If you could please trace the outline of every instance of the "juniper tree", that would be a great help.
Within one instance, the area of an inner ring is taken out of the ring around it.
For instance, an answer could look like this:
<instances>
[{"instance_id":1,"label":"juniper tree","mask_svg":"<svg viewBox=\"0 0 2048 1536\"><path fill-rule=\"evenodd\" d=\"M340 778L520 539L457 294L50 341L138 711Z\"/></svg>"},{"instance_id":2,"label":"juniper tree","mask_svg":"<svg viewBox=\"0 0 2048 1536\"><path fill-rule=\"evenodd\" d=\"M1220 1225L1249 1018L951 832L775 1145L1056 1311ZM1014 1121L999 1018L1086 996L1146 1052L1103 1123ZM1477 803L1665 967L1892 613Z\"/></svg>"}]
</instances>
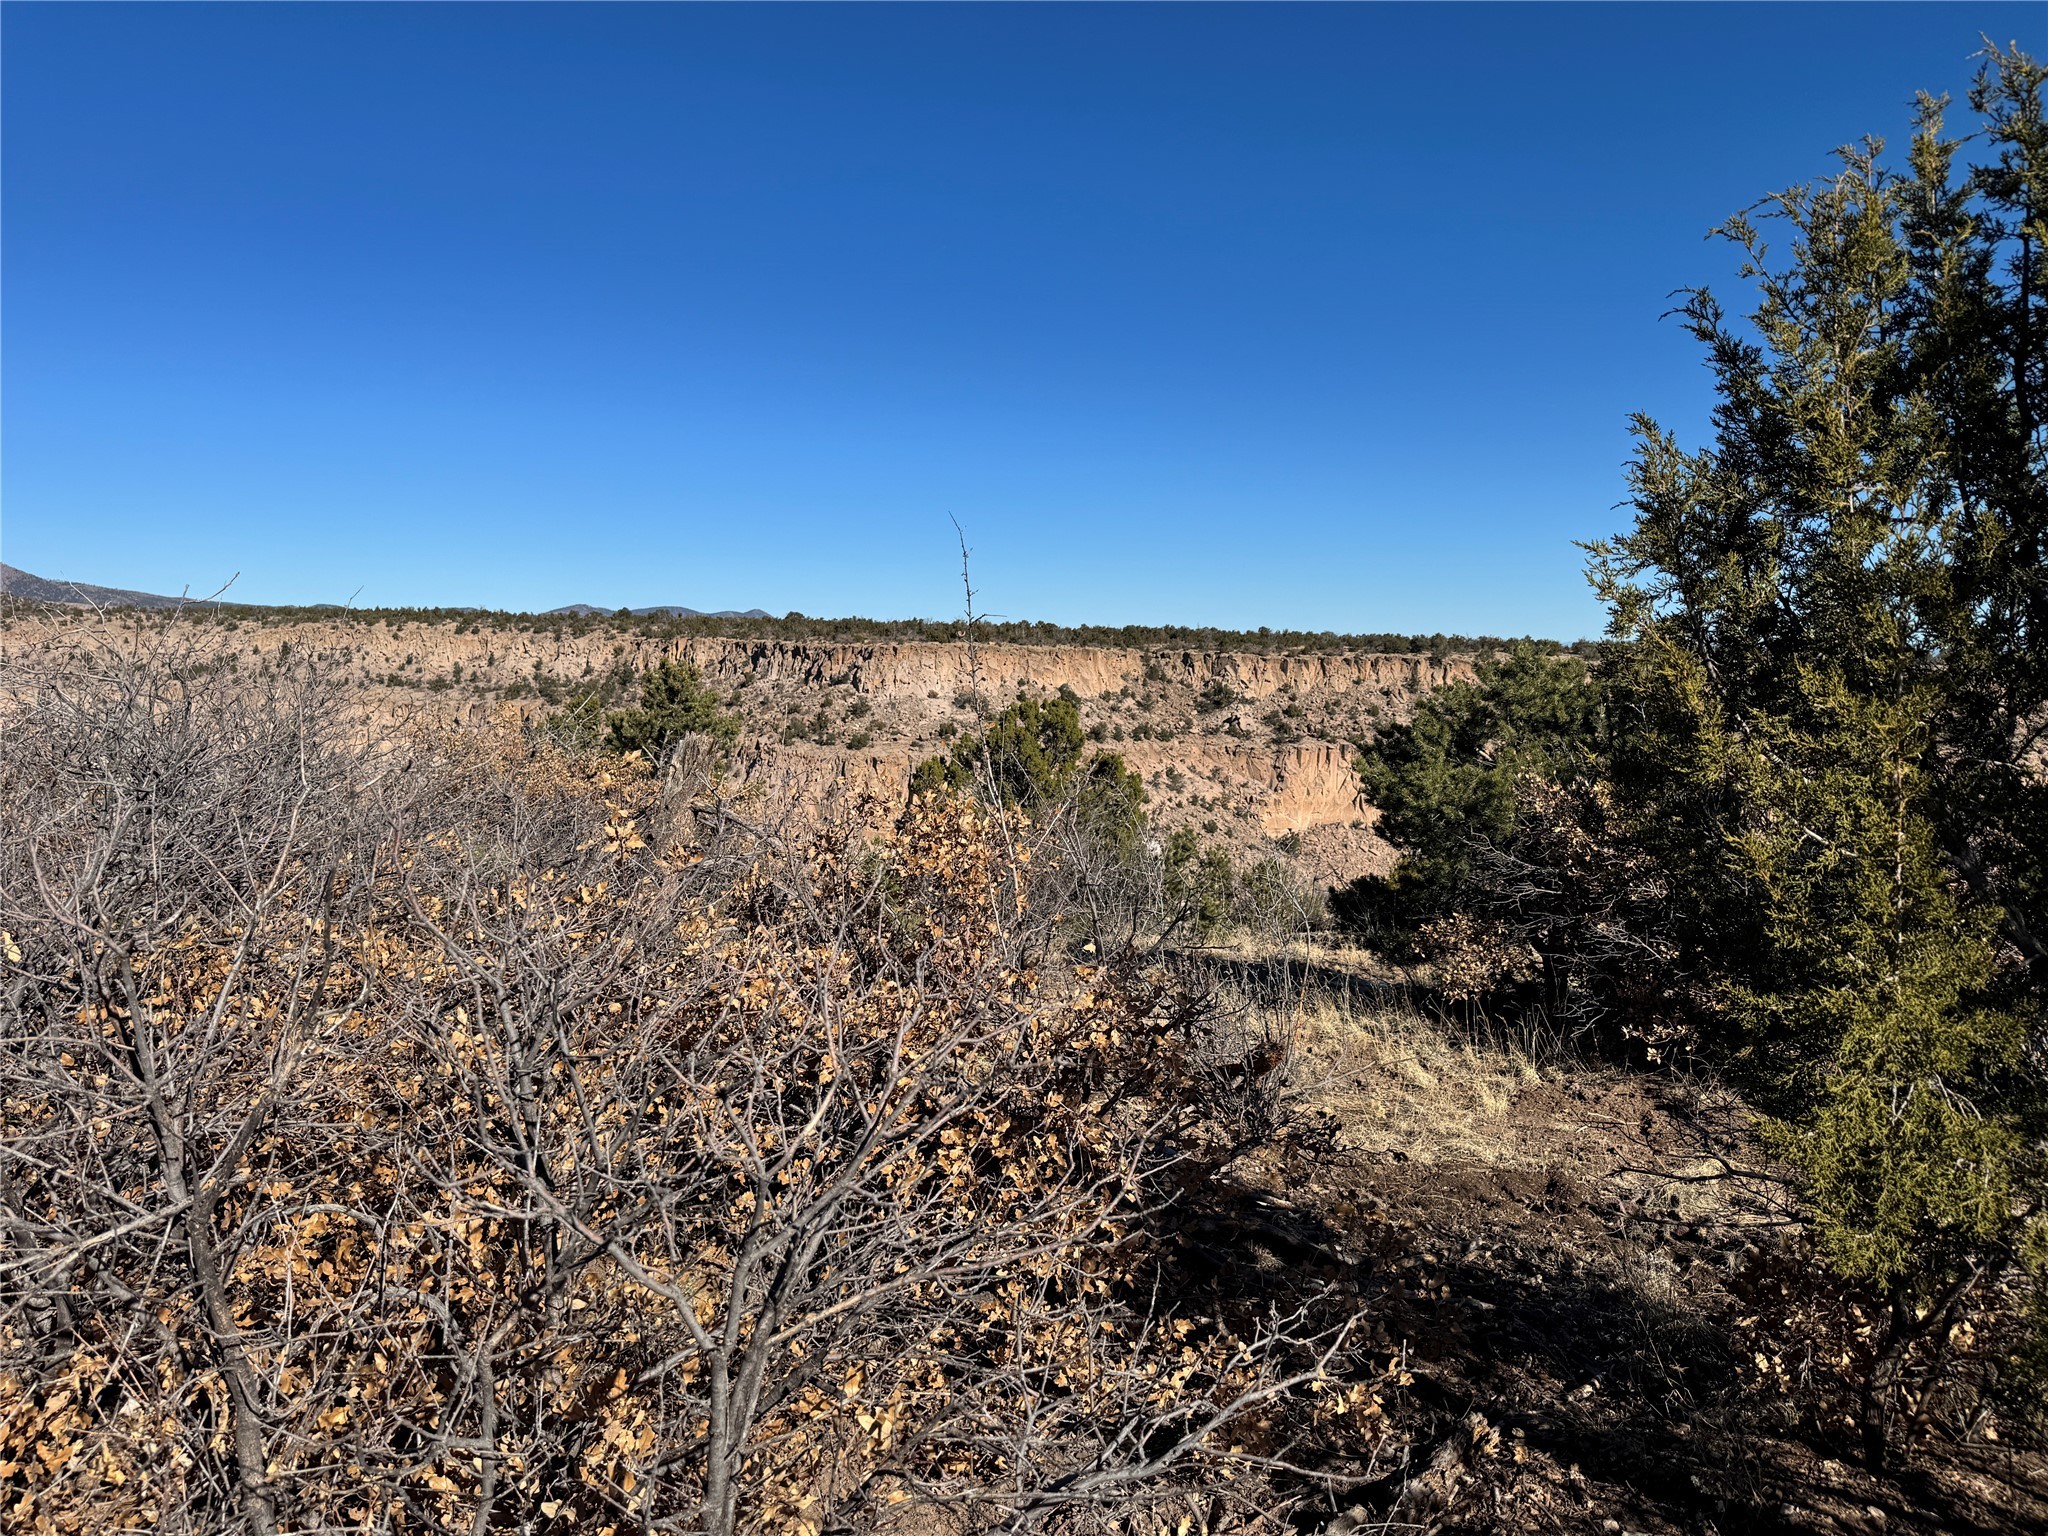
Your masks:
<instances>
[{"instance_id":1,"label":"juniper tree","mask_svg":"<svg viewBox=\"0 0 2048 1536\"><path fill-rule=\"evenodd\" d=\"M1362 747L1357 765L1366 797L1380 812L1379 832L1402 851L1392 874L1358 881L1346 895L1350 914L1383 926L1396 937L1474 901L1483 851L1512 841L1518 817L1518 785L1527 776L1570 777L1590 767L1597 744L1601 700L1584 661L1517 641L1504 656L1481 660L1473 680L1453 682L1423 699L1410 721L1389 726Z\"/></svg>"},{"instance_id":2,"label":"juniper tree","mask_svg":"<svg viewBox=\"0 0 2048 1536\"><path fill-rule=\"evenodd\" d=\"M686 736L706 737L718 752L728 750L740 731L740 719L720 708L717 696L704 682L698 669L691 663L666 658L643 676L639 707L611 715L607 722L612 746L620 752L641 751L651 760L660 760L674 743Z\"/></svg>"},{"instance_id":3,"label":"juniper tree","mask_svg":"<svg viewBox=\"0 0 2048 1536\"><path fill-rule=\"evenodd\" d=\"M2048 1107L2042 1076L2048 811L2040 751L2048 717L2048 477L2044 477L2042 250L2048 246L2048 187L2039 64L1995 47L1972 95L1987 153L1966 173L1942 125L1945 102L1923 96L1907 169L1888 169L1877 139L1842 151L1834 178L1777 194L1723 226L1757 299L1744 327L1704 291L1690 291L1680 313L1708 354L1718 396L1712 445L1691 453L1647 417L1636 421L1632 529L1591 551L1618 655L1607 677L1615 792L1675 893L1682 942L1711 985L1713 1030L1801 1180L1828 1262L1844 1277L1881 1293L1884 1317L1865 1381L1862 1424L1868 1458L1884 1459L1905 1365L1917 1341L1941 1336L1991 1277L2019 1260L2040 1217ZM1764 239L1773 226L1790 236L1782 254Z\"/></svg>"},{"instance_id":4,"label":"juniper tree","mask_svg":"<svg viewBox=\"0 0 2048 1536\"><path fill-rule=\"evenodd\" d=\"M960 737L947 755L924 760L913 772L912 794L928 794L947 787L986 794L1009 806L1042 812L1071 804L1077 818L1108 851L1123 859L1134 854L1144 823L1145 794L1141 780L1127 768L1120 754L1098 751L1084 755L1087 739L1071 689L1045 701L1020 696L981 732Z\"/></svg>"}]
</instances>

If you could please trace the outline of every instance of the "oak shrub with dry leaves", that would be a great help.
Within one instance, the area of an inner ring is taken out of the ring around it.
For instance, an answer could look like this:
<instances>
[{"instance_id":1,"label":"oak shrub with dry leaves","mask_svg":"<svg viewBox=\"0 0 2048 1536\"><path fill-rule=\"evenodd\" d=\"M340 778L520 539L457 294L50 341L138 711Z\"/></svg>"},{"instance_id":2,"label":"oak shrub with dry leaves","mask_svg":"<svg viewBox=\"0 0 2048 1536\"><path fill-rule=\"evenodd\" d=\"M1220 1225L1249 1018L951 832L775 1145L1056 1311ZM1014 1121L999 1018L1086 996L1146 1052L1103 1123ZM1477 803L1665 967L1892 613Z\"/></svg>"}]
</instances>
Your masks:
<instances>
[{"instance_id":1,"label":"oak shrub with dry leaves","mask_svg":"<svg viewBox=\"0 0 2048 1536\"><path fill-rule=\"evenodd\" d=\"M369 735L307 669L225 689L210 680L203 645L174 625L62 635L6 666L0 781L0 1510L19 1531L801 1531L1069 1529L1197 1485L1217 1509L1380 1436L1376 1372L1334 1306L1230 1307L1172 1274L1171 1213L1228 1141L1201 1059L1202 1008L1138 961L1074 968L1057 942L1058 812L1032 823L950 793L919 799L881 836L856 814L763 826L637 768L510 738Z\"/></svg>"}]
</instances>

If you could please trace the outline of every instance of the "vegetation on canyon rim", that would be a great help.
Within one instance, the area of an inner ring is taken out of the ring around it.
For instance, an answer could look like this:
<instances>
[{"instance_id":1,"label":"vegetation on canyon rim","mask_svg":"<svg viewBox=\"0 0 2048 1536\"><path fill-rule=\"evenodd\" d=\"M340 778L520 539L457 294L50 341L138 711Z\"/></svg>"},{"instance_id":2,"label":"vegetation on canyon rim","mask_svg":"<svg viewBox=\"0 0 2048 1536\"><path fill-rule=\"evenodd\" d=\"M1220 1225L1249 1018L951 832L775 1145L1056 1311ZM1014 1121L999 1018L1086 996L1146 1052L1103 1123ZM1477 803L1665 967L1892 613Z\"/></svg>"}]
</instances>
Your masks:
<instances>
[{"instance_id":1,"label":"vegetation on canyon rim","mask_svg":"<svg viewBox=\"0 0 2048 1536\"><path fill-rule=\"evenodd\" d=\"M391 624L450 622L480 632L544 632L577 635L619 633L672 641L695 637L788 642L871 643L958 641L965 631L959 619L876 620L858 617L824 618L793 612L778 618L744 619L662 615L525 613L443 608L345 608L338 606L251 605L226 603L194 604L192 612L223 623L287 627L313 621ZM1500 637L1453 634L1357 633L1225 629L1213 626L1153 625L1064 625L1041 621L976 619L975 632L985 643L1261 653L1348 653L1439 656L1485 654L1512 643ZM1532 638L1525 642L1550 651L1592 649L1585 641L1570 645Z\"/></svg>"},{"instance_id":2,"label":"vegetation on canyon rim","mask_svg":"<svg viewBox=\"0 0 2048 1536\"><path fill-rule=\"evenodd\" d=\"M1537 1455L1464 1400L1422 1457L1396 1423L1413 1362L1361 1298L1365 1263L1311 1224L1246 1213L1240 1160L1277 1147L1290 1188L1328 1169L1339 1132L1299 1116L1290 1033L1269 1031L1227 991L1277 947L1220 962L1179 945L1235 925L1287 933L1306 908L1278 865L1236 870L1186 828L1157 837L1142 785L1062 696L988 706L915 771L908 805L828 804L778 819L718 791L735 707L682 660L617 675L528 733L366 727L313 659L287 649L227 687L213 652L243 609L190 621L55 631L5 660L0 758L0 1500L22 1529L619 1531L1246 1530L1356 1497L1393 1530L1443 1521L1467 1460ZM1856 1378L1856 1439L1873 1468L1912 1451L1954 1393L2016 1406L2029 1353L2014 1317L2046 1293L2048 909L2048 518L2043 71L2024 55L1995 53L1974 97L1989 154L1965 177L1931 101L1901 174L1865 145L1834 178L1729 223L1759 297L1746 329L1697 292L1682 309L1719 388L1714 443L1695 453L1639 422L1631 530L1591 551L1612 629L1598 648L1484 644L1477 668L1363 742L1361 774L1401 864L1338 895L1336 911L1471 1019L1532 1021L1611 1059L1724 1076L1765 1134L1680 1180L1791 1191L1768 1247L1752 1244L1742 1347L1637 1312L1676 1441L1716 1347L1790 1380L1774 1338L1805 1337L1806 1375ZM1429 1251L1400 1259L1379 1298L1459 1330ZM1410 1085L1453 1071L1443 1047L1401 1058ZM1828 1278L1792 1286L1808 1234ZM1194 708L1218 716L1240 701L1219 683ZM1266 1264L1217 1235L1258 1231Z\"/></svg>"},{"instance_id":3,"label":"vegetation on canyon rim","mask_svg":"<svg viewBox=\"0 0 2048 1536\"><path fill-rule=\"evenodd\" d=\"M1866 1455L1881 1462L1902 1411L1901 1377L1917 1348L1935 1357L1981 1293L2016 1266L2048 1279L2048 1094L2042 1012L2048 1004L2048 644L2048 280L2048 152L2038 63L1997 53L1972 96L1991 158L1959 177L1940 102L1924 99L1906 170L1888 170L1875 143L1845 152L1834 180L1781 194L1723 226L1758 297L1746 331L1697 290L1681 312L1710 359L1718 394L1713 445L1689 454L1651 420L1637 421L1630 531L1591 547L1593 577L1613 616L1598 668L1520 648L1434 698L1364 753L1363 776L1403 857L1393 875L1349 892L1348 911L1437 959L1468 997L1605 1022L1614 1033L1706 1054L1745 1088L1792 1169L1835 1273L1882 1298L1862 1409Z\"/></svg>"}]
</instances>

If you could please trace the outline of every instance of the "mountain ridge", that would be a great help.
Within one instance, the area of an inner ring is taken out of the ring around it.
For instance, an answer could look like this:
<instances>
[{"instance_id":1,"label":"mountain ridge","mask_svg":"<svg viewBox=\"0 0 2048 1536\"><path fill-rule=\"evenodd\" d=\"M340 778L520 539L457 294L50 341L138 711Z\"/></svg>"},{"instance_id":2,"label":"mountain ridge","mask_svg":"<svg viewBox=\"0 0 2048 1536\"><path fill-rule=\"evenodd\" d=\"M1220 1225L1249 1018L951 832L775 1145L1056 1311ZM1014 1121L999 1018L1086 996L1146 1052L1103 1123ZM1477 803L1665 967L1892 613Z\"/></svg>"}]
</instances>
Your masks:
<instances>
[{"instance_id":1,"label":"mountain ridge","mask_svg":"<svg viewBox=\"0 0 2048 1536\"><path fill-rule=\"evenodd\" d=\"M169 596L83 583L47 579L0 562L0 594L28 601L72 606L162 608L204 604L211 605L208 600Z\"/></svg>"},{"instance_id":2,"label":"mountain ridge","mask_svg":"<svg viewBox=\"0 0 2048 1536\"><path fill-rule=\"evenodd\" d=\"M78 606L160 609L183 606L217 606L219 600L173 596L42 577L0 562L0 594L26 601ZM673 603L626 609L633 617L659 617L737 619L768 619L774 616L762 609L705 611ZM610 617L621 610L577 602L545 611L542 617ZM268 607L295 605L237 604L233 606Z\"/></svg>"}]
</instances>

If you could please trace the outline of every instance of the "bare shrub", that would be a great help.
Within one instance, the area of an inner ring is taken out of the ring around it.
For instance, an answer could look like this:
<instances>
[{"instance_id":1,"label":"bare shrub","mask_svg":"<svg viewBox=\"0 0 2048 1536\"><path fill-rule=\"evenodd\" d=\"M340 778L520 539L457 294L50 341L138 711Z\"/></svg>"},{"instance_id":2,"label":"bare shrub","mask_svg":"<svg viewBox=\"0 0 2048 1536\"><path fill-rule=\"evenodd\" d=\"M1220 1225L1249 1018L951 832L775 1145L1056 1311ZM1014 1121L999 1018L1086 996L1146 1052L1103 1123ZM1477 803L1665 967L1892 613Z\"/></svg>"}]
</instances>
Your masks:
<instances>
[{"instance_id":1,"label":"bare shrub","mask_svg":"<svg viewBox=\"0 0 2048 1536\"><path fill-rule=\"evenodd\" d=\"M1372 1450L1380 1375L1350 1350L1348 1318L1310 1294L1265 1308L1177 1281L1172 1211L1220 1135L1199 1093L1199 1000L1143 966L1048 963L1058 913L1034 906L1057 841L952 796L919 802L887 837L865 839L853 814L784 836L662 787L647 770L508 739L357 740L315 678L285 668L256 690L205 687L176 628L136 633L126 647L65 646L10 665L4 685L0 1209L0 1498L26 1529L875 1530L925 1510L967 1529L1020 1529L1193 1484L1248 1512L1336 1444Z\"/></svg>"}]
</instances>

